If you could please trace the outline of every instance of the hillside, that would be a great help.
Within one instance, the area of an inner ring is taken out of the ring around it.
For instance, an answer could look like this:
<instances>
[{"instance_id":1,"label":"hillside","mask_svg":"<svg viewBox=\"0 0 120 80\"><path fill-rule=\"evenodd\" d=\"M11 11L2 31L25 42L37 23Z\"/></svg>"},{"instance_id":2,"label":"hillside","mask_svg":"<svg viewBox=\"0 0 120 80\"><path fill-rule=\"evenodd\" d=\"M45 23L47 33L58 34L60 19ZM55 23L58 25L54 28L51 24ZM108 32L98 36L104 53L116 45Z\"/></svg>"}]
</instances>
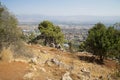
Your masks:
<instances>
[{"instance_id":1,"label":"hillside","mask_svg":"<svg viewBox=\"0 0 120 80\"><path fill-rule=\"evenodd\" d=\"M10 62L8 62L0 61L0 80L114 80L112 79L111 79L111 75L115 70L115 65L116 65L114 61L110 60L105 60L105 64L103 65L101 65L95 62L93 63L87 61L89 60L92 55L88 53L76 53L72 54L68 52L64 52L56 49L55 48L47 47L39 45L30 45L26 44L27 47L31 49L31 50L34 55L34 57L32 58L18 58L14 59Z\"/></svg>"}]
</instances>

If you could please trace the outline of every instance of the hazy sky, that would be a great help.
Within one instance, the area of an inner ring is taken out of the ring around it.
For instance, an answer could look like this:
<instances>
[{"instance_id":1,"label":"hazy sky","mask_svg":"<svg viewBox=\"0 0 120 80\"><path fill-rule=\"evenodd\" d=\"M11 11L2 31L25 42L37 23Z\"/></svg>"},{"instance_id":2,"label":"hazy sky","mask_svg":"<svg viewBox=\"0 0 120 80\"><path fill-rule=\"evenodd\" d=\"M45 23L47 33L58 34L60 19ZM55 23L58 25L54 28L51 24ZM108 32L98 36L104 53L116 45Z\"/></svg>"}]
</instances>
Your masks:
<instances>
[{"instance_id":1,"label":"hazy sky","mask_svg":"<svg viewBox=\"0 0 120 80\"><path fill-rule=\"evenodd\" d=\"M82 15L86 15L103 16L120 16L120 0L0 0L11 12L17 15L19 14L19 15L23 14L32 15L37 15L35 14L54 16L52 15L59 16L67 16Z\"/></svg>"}]
</instances>

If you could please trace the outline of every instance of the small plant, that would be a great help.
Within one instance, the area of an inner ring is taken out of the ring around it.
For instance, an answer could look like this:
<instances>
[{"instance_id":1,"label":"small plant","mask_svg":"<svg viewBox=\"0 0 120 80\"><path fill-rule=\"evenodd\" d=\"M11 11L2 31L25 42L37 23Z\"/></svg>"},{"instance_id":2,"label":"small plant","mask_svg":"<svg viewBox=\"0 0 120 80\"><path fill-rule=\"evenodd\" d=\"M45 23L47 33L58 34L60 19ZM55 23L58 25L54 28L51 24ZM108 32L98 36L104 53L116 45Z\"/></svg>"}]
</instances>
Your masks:
<instances>
[{"instance_id":1,"label":"small plant","mask_svg":"<svg viewBox=\"0 0 120 80\"><path fill-rule=\"evenodd\" d=\"M10 48L11 47L6 48L4 47L1 52L1 60L4 61L11 62L13 58L13 54Z\"/></svg>"}]
</instances>

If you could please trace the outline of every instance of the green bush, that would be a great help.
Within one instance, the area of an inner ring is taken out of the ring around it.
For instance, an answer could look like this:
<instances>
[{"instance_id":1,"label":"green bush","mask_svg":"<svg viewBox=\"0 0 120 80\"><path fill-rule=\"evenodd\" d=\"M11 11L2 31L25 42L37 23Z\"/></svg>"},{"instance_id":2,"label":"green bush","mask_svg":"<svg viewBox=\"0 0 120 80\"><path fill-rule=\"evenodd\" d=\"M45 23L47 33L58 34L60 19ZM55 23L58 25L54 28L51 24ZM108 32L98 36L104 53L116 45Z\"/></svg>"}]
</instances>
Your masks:
<instances>
[{"instance_id":1,"label":"green bush","mask_svg":"<svg viewBox=\"0 0 120 80\"><path fill-rule=\"evenodd\" d=\"M87 39L85 43L87 50L87 51L91 52L95 55L99 56L101 61L103 61L104 58L110 56L111 54L113 58L114 57L118 56L120 59L120 31L115 29L112 27L106 28L106 27L105 25L101 23L97 23L93 28L89 30L88 38Z\"/></svg>"}]
</instances>

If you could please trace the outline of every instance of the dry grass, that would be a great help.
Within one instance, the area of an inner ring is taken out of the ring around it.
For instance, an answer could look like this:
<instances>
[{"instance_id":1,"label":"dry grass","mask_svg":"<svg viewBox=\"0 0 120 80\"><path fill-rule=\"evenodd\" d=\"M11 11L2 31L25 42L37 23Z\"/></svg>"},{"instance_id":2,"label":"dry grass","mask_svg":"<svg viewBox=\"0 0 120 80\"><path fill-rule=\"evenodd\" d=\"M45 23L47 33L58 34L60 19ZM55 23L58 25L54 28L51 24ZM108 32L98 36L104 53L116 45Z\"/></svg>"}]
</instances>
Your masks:
<instances>
[{"instance_id":1,"label":"dry grass","mask_svg":"<svg viewBox=\"0 0 120 80\"><path fill-rule=\"evenodd\" d=\"M13 54L14 58L24 57L29 58L31 58L35 55L33 55L31 50L26 46L24 42L20 41L22 42L18 42L14 45L12 45L11 49L13 50L11 51L15 51L13 53L15 54Z\"/></svg>"},{"instance_id":2,"label":"dry grass","mask_svg":"<svg viewBox=\"0 0 120 80\"><path fill-rule=\"evenodd\" d=\"M1 52L1 59L2 61L11 62L13 58L13 54L10 47L6 48L4 47Z\"/></svg>"}]
</instances>

